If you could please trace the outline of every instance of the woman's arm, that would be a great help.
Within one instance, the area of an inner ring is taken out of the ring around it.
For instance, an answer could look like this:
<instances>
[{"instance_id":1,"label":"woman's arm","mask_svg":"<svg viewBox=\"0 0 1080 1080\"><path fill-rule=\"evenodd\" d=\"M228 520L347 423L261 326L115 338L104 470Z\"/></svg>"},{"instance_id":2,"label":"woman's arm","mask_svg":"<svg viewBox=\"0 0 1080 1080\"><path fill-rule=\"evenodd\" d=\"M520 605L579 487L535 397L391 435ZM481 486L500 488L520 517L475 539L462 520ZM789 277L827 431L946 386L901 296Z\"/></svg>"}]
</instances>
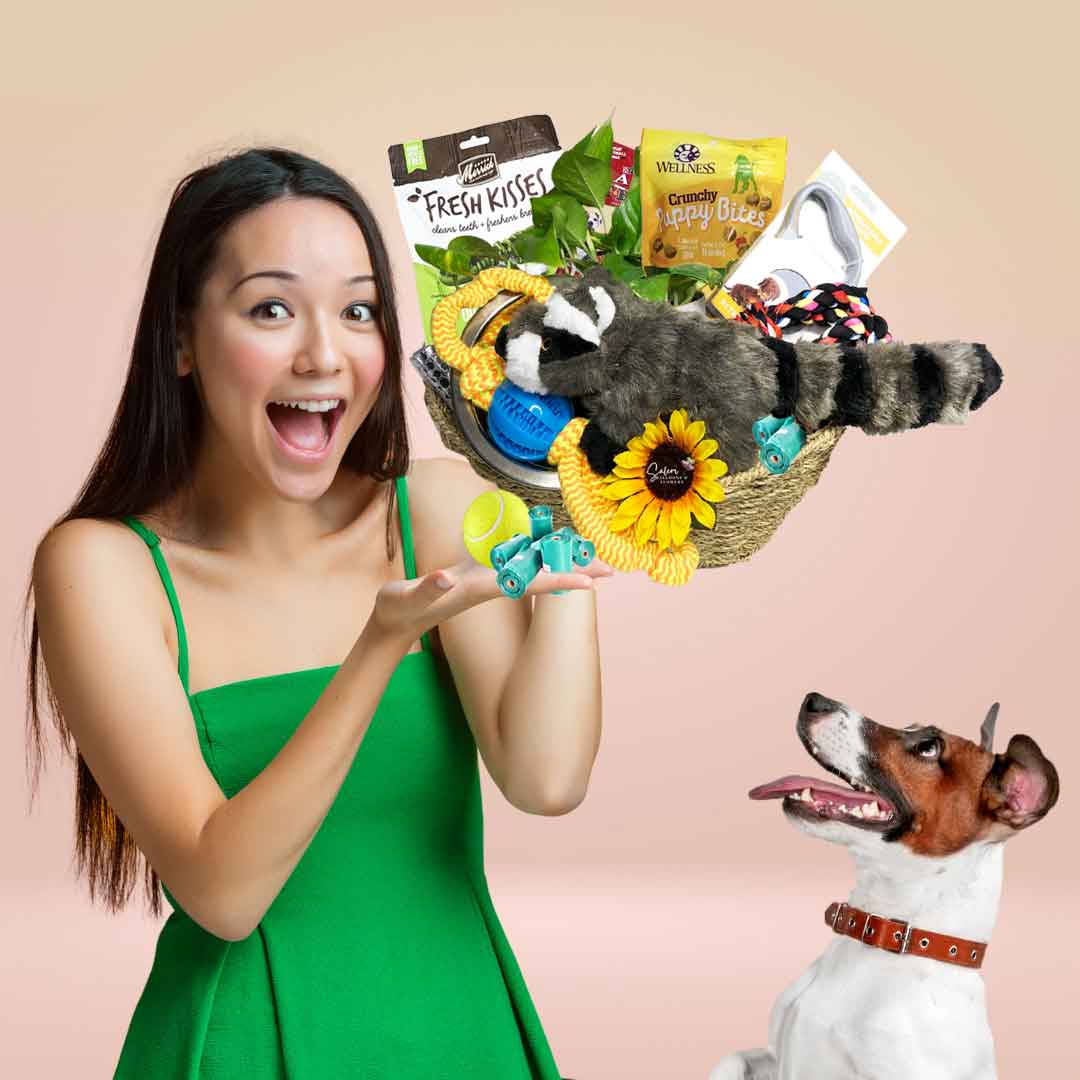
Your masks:
<instances>
[{"instance_id":1,"label":"woman's arm","mask_svg":"<svg viewBox=\"0 0 1080 1080\"><path fill-rule=\"evenodd\" d=\"M510 803L527 812L552 815L569 812L583 800L599 744L601 725L601 684L594 589L518 599L500 598L440 623L439 636L485 767ZM478 477L466 463L449 459L424 461L424 490L428 495L414 513L418 552L426 567L447 566L467 557L462 534L462 517L472 499L494 486ZM591 564L583 570L595 574L607 571Z\"/></svg>"},{"instance_id":2,"label":"woman's arm","mask_svg":"<svg viewBox=\"0 0 1080 1080\"><path fill-rule=\"evenodd\" d=\"M193 718L162 628L161 587L143 542L123 526L78 519L55 528L38 547L34 569L34 589L42 646L50 680L81 754L124 827L189 916L217 937L240 941L254 930L302 857L329 810L349 770L393 669L416 637L383 632L375 620L368 620L348 657L286 743L265 768L232 797L227 799L202 758ZM413 594L421 600L438 594L434 587L418 581Z\"/></svg>"}]
</instances>

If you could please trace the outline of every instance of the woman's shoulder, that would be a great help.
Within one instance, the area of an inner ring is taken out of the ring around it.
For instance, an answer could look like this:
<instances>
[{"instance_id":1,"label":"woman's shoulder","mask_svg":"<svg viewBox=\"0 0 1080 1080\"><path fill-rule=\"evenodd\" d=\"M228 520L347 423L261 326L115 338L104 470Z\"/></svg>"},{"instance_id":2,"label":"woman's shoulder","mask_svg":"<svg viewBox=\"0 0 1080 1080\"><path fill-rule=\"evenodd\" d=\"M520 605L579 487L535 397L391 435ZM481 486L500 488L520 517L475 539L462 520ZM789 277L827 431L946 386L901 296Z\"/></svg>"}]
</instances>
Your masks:
<instances>
[{"instance_id":1,"label":"woman's shoulder","mask_svg":"<svg viewBox=\"0 0 1080 1080\"><path fill-rule=\"evenodd\" d=\"M426 458L412 461L407 475L410 519L415 536L418 573L454 564L466 555L462 533L462 522L466 508L482 492L495 489L496 485L480 477L465 460L449 458Z\"/></svg>"},{"instance_id":2,"label":"woman's shoulder","mask_svg":"<svg viewBox=\"0 0 1080 1080\"><path fill-rule=\"evenodd\" d=\"M415 486L425 490L438 489L439 485L449 485L452 490L475 490L480 491L492 489L495 485L479 476L468 462L460 458L434 457L411 460L409 468L408 477L410 494Z\"/></svg>"},{"instance_id":3,"label":"woman's shoulder","mask_svg":"<svg viewBox=\"0 0 1080 1080\"><path fill-rule=\"evenodd\" d=\"M146 542L121 520L79 517L65 520L50 528L36 546L32 575L36 603L47 608L58 604L71 606L72 611L92 613L101 603L114 606L126 604L156 620L161 619L160 587L152 561L146 554Z\"/></svg>"},{"instance_id":4,"label":"woman's shoulder","mask_svg":"<svg viewBox=\"0 0 1080 1080\"><path fill-rule=\"evenodd\" d=\"M146 544L136 531L119 519L79 517L67 519L51 527L38 543L35 553L35 565L42 563L67 567L86 566L90 569L104 565L110 569L117 560L126 558Z\"/></svg>"}]
</instances>

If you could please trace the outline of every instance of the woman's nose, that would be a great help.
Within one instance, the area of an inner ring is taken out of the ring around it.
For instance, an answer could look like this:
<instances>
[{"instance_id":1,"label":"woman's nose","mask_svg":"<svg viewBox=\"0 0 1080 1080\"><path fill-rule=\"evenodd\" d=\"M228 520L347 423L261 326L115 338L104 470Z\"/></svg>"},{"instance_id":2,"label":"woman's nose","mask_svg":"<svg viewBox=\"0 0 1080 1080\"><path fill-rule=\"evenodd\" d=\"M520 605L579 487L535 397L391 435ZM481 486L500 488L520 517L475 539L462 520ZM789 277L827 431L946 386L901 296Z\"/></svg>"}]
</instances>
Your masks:
<instances>
[{"instance_id":1,"label":"woman's nose","mask_svg":"<svg viewBox=\"0 0 1080 1080\"><path fill-rule=\"evenodd\" d=\"M335 372L341 369L340 355L330 332L325 327L314 323L305 338L297 355L294 367L301 371Z\"/></svg>"}]
</instances>

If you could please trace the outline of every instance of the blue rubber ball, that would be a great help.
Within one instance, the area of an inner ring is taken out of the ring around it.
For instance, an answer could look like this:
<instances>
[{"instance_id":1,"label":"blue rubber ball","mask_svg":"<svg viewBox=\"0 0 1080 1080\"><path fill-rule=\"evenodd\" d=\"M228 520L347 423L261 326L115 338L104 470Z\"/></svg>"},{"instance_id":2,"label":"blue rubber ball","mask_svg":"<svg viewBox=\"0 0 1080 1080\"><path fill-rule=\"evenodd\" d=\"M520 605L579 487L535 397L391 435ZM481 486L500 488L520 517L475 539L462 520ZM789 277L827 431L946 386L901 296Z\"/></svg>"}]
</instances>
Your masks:
<instances>
[{"instance_id":1,"label":"blue rubber ball","mask_svg":"<svg viewBox=\"0 0 1080 1080\"><path fill-rule=\"evenodd\" d=\"M494 393L487 417L488 429L493 442L507 456L523 461L537 461L544 460L554 439L575 414L571 400L562 396L536 394L525 390L508 380L504 380Z\"/></svg>"}]
</instances>

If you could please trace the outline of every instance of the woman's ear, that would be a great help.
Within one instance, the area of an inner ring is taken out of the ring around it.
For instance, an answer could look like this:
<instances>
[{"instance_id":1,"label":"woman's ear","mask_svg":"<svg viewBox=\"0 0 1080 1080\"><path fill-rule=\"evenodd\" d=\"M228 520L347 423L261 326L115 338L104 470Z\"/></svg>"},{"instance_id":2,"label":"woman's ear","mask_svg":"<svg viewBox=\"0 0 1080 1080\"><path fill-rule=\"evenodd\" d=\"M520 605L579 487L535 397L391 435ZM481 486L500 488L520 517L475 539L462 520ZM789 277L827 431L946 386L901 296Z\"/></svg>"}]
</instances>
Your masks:
<instances>
[{"instance_id":1,"label":"woman's ear","mask_svg":"<svg viewBox=\"0 0 1080 1080\"><path fill-rule=\"evenodd\" d=\"M1036 822L1048 813L1057 800L1059 791L1059 779L1055 768L1032 739L1025 735L1016 735L1010 740L1006 753L996 755L994 763L983 784L983 807L986 814L997 822L1014 830L1020 830Z\"/></svg>"},{"instance_id":2,"label":"woman's ear","mask_svg":"<svg viewBox=\"0 0 1080 1080\"><path fill-rule=\"evenodd\" d=\"M193 373L192 353L190 335L186 326L181 325L177 329L176 337L177 343L177 373L180 378Z\"/></svg>"}]
</instances>

